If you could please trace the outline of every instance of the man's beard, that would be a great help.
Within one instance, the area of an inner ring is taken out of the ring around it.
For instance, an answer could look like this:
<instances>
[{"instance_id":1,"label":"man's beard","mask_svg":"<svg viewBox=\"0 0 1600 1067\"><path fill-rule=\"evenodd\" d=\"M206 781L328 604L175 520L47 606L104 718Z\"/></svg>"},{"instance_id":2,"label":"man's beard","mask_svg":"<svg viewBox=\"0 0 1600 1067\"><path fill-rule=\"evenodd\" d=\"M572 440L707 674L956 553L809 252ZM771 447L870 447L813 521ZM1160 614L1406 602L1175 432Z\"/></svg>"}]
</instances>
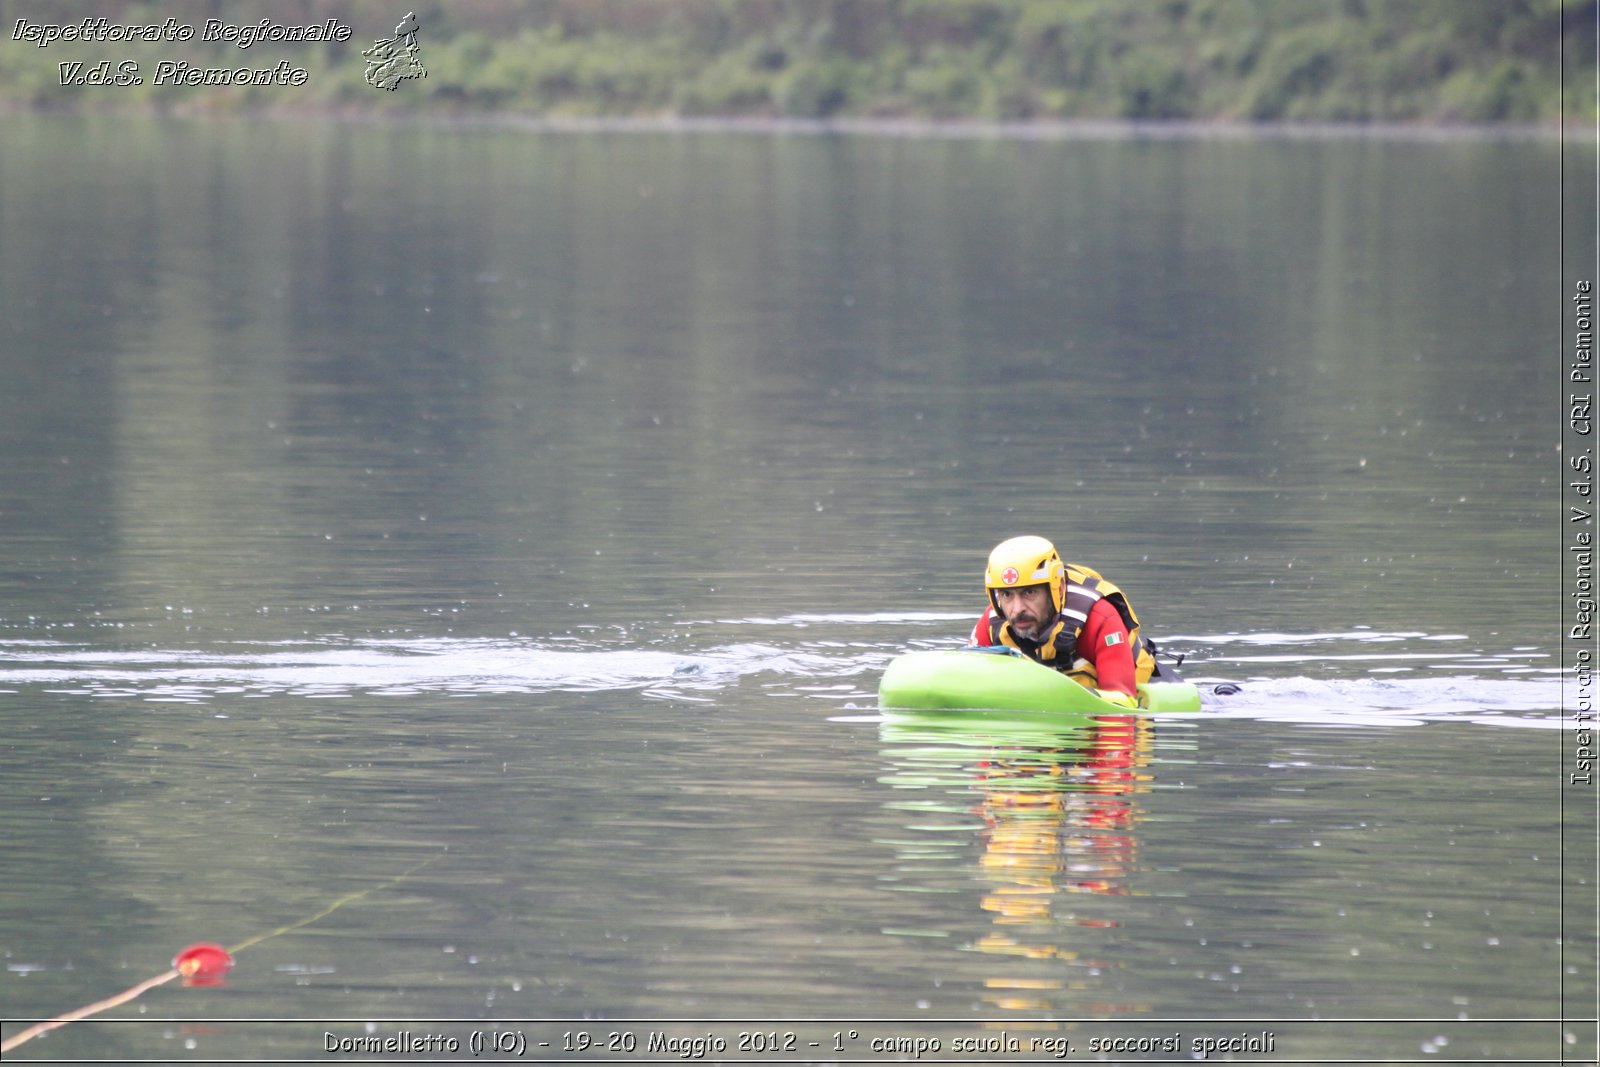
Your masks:
<instances>
[{"instance_id":1,"label":"man's beard","mask_svg":"<svg viewBox=\"0 0 1600 1067\"><path fill-rule=\"evenodd\" d=\"M1031 641L1035 641L1039 639L1043 631L1044 627L1040 621L1035 619L1025 624L1020 622L1012 622L1012 628L1014 633Z\"/></svg>"}]
</instances>

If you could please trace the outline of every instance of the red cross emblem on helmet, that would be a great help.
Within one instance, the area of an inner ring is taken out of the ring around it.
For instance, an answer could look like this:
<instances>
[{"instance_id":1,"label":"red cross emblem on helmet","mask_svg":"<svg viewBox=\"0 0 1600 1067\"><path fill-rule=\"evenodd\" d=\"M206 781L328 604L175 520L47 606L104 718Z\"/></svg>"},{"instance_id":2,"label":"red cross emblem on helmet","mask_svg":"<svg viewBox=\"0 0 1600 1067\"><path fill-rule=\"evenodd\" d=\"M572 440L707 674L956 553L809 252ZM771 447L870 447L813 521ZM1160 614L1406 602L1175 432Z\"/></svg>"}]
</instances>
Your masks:
<instances>
[{"instance_id":1,"label":"red cross emblem on helmet","mask_svg":"<svg viewBox=\"0 0 1600 1067\"><path fill-rule=\"evenodd\" d=\"M1014 585L1020 576L1015 568L1007 567L1001 576L1002 582L1006 585Z\"/></svg>"}]
</instances>

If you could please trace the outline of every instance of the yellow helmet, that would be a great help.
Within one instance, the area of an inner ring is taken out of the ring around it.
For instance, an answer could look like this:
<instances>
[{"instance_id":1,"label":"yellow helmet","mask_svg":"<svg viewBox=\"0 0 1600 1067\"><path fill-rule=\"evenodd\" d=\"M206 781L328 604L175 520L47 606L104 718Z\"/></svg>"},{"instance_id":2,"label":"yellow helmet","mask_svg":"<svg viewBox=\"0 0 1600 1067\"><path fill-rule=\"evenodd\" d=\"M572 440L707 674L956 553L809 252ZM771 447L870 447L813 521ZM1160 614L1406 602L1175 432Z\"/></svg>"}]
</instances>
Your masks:
<instances>
[{"instance_id":1,"label":"yellow helmet","mask_svg":"<svg viewBox=\"0 0 1600 1067\"><path fill-rule=\"evenodd\" d=\"M1026 535L1009 539L996 546L990 554L985 574L985 585L993 604L998 589L1023 587L1044 584L1048 587L1054 611L1059 614L1064 604L1066 580L1064 564L1054 545L1042 537Z\"/></svg>"}]
</instances>

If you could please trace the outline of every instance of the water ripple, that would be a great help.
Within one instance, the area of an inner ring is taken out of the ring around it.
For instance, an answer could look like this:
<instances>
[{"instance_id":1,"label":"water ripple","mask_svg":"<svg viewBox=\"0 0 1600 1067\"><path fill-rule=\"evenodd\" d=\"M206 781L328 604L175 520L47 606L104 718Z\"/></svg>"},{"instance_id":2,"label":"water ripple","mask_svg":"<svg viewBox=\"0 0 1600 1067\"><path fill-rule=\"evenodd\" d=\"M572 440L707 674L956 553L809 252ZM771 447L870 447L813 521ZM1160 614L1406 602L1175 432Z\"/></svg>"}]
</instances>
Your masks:
<instances>
[{"instance_id":1,"label":"water ripple","mask_svg":"<svg viewBox=\"0 0 1600 1067\"><path fill-rule=\"evenodd\" d=\"M964 617L930 612L870 615L799 615L734 621L742 628L757 628L761 640L705 642L706 632L670 635L607 637L604 644L572 639L494 638L332 638L294 642L223 642L195 648L114 648L47 640L0 640L0 690L25 686L52 692L166 702L199 703L227 697L298 696L313 699L441 693L455 695L633 690L648 698L705 703L750 680L772 695L828 701L844 712L875 711L877 679L891 658L909 648L959 646L949 624ZM1440 721L1550 728L1562 726L1563 678L1550 651L1524 646L1500 649L1477 648L1466 635L1354 630L1329 632L1180 635L1158 638L1164 648L1185 652L1184 673L1208 691L1207 714L1326 725L1394 726ZM1239 682L1243 691L1229 698L1209 697L1210 686L1219 681Z\"/></svg>"}]
</instances>

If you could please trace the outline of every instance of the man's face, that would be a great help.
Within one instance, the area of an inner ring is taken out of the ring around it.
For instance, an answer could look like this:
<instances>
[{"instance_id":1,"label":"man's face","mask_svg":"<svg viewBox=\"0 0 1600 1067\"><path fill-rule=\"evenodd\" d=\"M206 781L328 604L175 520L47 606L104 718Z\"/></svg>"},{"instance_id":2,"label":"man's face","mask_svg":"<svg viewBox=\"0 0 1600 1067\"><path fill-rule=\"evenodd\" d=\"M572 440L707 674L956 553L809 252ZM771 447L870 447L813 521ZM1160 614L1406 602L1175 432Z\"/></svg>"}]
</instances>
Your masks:
<instances>
[{"instance_id":1,"label":"man's face","mask_svg":"<svg viewBox=\"0 0 1600 1067\"><path fill-rule=\"evenodd\" d=\"M998 609L1015 631L1031 639L1036 638L1052 614L1048 587L1043 585L1018 587L995 590L995 599Z\"/></svg>"}]
</instances>

